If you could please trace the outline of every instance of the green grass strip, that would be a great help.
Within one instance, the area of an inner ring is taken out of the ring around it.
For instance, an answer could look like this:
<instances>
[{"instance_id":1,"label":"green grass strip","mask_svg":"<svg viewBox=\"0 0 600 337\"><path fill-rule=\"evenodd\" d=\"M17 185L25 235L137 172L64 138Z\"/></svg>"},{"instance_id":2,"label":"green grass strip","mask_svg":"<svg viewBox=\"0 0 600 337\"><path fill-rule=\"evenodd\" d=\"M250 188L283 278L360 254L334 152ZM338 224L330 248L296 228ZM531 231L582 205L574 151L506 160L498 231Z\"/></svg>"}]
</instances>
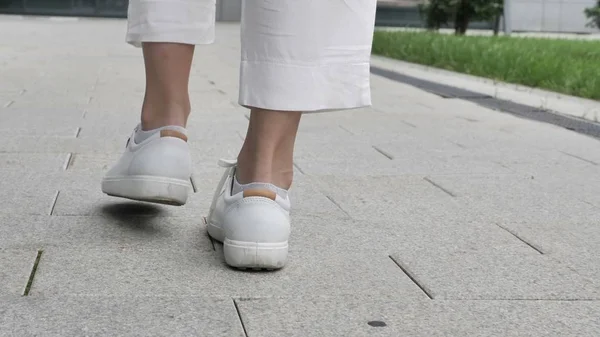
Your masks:
<instances>
[{"instance_id":1,"label":"green grass strip","mask_svg":"<svg viewBox=\"0 0 600 337\"><path fill-rule=\"evenodd\" d=\"M524 85L591 99L600 100L600 41L510 37L500 36L458 36L426 32L403 32L375 31L372 53L392 58L506 82Z\"/></svg>"}]
</instances>

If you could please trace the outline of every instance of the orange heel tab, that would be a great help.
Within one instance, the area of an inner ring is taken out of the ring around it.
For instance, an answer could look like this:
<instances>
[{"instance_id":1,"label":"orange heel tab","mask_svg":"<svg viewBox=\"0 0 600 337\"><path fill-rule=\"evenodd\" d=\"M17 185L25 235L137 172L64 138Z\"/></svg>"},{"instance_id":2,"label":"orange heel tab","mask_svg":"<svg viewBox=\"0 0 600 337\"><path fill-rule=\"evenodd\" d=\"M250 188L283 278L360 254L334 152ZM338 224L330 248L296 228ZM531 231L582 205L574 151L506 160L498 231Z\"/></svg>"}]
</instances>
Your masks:
<instances>
[{"instance_id":1,"label":"orange heel tab","mask_svg":"<svg viewBox=\"0 0 600 337\"><path fill-rule=\"evenodd\" d=\"M246 189L248 190L244 190L243 195L244 198L253 197L262 197L270 199L274 201L276 198L276 193L270 190L264 189Z\"/></svg>"},{"instance_id":2,"label":"orange heel tab","mask_svg":"<svg viewBox=\"0 0 600 337\"><path fill-rule=\"evenodd\" d=\"M166 129L164 129L160 131L160 137L171 137L178 138L186 142L188 141L188 139L186 135L178 131Z\"/></svg>"}]
</instances>

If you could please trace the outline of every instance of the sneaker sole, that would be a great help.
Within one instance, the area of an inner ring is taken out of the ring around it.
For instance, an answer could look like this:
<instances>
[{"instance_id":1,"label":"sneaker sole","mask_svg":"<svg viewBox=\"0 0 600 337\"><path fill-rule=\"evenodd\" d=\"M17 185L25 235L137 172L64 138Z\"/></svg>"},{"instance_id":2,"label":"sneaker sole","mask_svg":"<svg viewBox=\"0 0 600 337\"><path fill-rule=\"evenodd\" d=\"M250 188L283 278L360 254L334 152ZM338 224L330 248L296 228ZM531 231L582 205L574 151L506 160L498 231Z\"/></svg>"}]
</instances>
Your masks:
<instances>
[{"instance_id":1,"label":"sneaker sole","mask_svg":"<svg viewBox=\"0 0 600 337\"><path fill-rule=\"evenodd\" d=\"M212 238L223 243L224 256L227 264L232 267L240 269L271 270L281 269L285 266L288 253L288 241L280 243L262 243L238 241L230 240L225 237L222 229L206 221L204 217L204 222L207 227L207 231Z\"/></svg>"},{"instance_id":2,"label":"sneaker sole","mask_svg":"<svg viewBox=\"0 0 600 337\"><path fill-rule=\"evenodd\" d=\"M189 181L177 179L151 176L132 176L130 177L116 177L106 178L102 180L102 192L110 196L119 197L139 201L155 203L176 206L183 206L187 201L191 185Z\"/></svg>"},{"instance_id":3,"label":"sneaker sole","mask_svg":"<svg viewBox=\"0 0 600 337\"><path fill-rule=\"evenodd\" d=\"M284 268L287 258L288 252L288 242L276 243L267 243L247 242L230 240L226 238L223 243L225 261L229 265L235 268L244 269L248 268L255 269L263 269L272 270Z\"/></svg>"}]
</instances>

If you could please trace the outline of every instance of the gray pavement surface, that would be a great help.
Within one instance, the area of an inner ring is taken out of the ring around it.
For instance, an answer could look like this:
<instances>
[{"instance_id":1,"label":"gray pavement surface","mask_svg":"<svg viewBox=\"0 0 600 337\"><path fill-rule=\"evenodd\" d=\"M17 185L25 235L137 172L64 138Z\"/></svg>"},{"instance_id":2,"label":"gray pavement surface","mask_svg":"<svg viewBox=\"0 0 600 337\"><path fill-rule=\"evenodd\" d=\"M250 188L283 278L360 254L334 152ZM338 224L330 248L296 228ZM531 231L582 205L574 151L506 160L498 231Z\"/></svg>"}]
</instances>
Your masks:
<instances>
[{"instance_id":1,"label":"gray pavement surface","mask_svg":"<svg viewBox=\"0 0 600 337\"><path fill-rule=\"evenodd\" d=\"M202 220L220 174L217 159L234 157L245 132L247 111L236 104L239 48L238 24L218 24L216 45L198 47L190 85L194 109L189 128L195 163L194 181L198 191L184 207L164 207L109 198L100 192L100 178L120 153L138 117L144 86L141 52L124 43L125 21L100 19L60 20L0 16L0 162L0 308L0 336L565 336L600 336L600 141L555 126L526 120L456 99L447 99L373 75L373 108L304 116L297 145L296 180L292 194L294 207L289 266L277 273L243 273L225 267L220 246L206 236Z\"/></svg>"}]
</instances>

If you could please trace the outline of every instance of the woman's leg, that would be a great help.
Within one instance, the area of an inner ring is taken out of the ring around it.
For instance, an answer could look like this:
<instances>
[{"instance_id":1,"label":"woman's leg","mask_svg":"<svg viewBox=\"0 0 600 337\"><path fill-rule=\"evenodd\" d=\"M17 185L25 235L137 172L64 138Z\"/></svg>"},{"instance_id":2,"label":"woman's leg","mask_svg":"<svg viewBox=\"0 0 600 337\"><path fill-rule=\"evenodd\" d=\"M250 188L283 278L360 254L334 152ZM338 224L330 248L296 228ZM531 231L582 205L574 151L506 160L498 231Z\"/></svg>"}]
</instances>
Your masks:
<instances>
[{"instance_id":1,"label":"woman's leg","mask_svg":"<svg viewBox=\"0 0 600 337\"><path fill-rule=\"evenodd\" d=\"M189 77L195 45L212 43L214 39L215 0L131 0L128 9L128 23L127 42L135 46L143 48L146 78L146 91L142 109L141 122L143 130L150 130L170 125L185 127L190 110L190 103L188 93Z\"/></svg>"},{"instance_id":2,"label":"woman's leg","mask_svg":"<svg viewBox=\"0 0 600 337\"><path fill-rule=\"evenodd\" d=\"M250 123L243 147L238 157L237 168L231 166L217 191L209 217L208 230L213 237L223 242L226 262L235 267L276 269L283 267L286 262L290 229L290 202L286 191L292 182L294 144L302 112L355 108L370 105L370 56L376 5L375 0L330 0L324 1L270 0L246 0L244 4L241 32L242 36L242 53L239 103L251 109Z\"/></svg>"},{"instance_id":3,"label":"woman's leg","mask_svg":"<svg viewBox=\"0 0 600 337\"><path fill-rule=\"evenodd\" d=\"M194 49L194 45L212 43L214 36L215 0L131 0L129 4L127 42L135 46L143 48L146 78L146 89L141 114L140 123L129 138L124 154L101 181L104 194L138 200L176 205L186 204L190 189L191 161L185 128L191 107L188 92L188 84Z\"/></svg>"},{"instance_id":4,"label":"woman's leg","mask_svg":"<svg viewBox=\"0 0 600 337\"><path fill-rule=\"evenodd\" d=\"M242 52L240 94L240 104L251 108L251 123L245 143L240 154L238 178L244 182L261 181L269 182L283 188L291 186L293 146L300 117L298 111L307 112L323 110L353 108L370 105L369 68L376 0L282 1L247 0L243 10L242 31Z\"/></svg>"},{"instance_id":5,"label":"woman's leg","mask_svg":"<svg viewBox=\"0 0 600 337\"><path fill-rule=\"evenodd\" d=\"M151 130L169 125L185 127L191 110L188 87L190 73L194 50L194 45L184 44L144 42L143 46L146 80L146 86L141 115L141 123L143 130Z\"/></svg>"}]
</instances>

